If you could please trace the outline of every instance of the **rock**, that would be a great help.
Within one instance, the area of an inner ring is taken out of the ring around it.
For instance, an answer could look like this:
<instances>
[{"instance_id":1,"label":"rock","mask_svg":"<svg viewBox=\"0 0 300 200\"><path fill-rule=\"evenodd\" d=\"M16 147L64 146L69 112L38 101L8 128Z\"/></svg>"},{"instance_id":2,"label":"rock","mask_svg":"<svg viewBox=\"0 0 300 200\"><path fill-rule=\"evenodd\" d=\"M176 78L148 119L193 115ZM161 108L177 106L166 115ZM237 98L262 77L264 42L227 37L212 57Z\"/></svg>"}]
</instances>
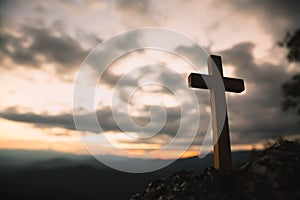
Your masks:
<instances>
[{"instance_id":1,"label":"rock","mask_svg":"<svg viewBox=\"0 0 300 200\"><path fill-rule=\"evenodd\" d=\"M259 153L250 162L239 168L231 171L219 171L211 167L209 167L199 176L189 171L181 171L165 179L161 179L152 183L143 191L133 196L131 200L151 200L155 199L166 200L193 200L210 199L208 200L247 199L300 199L300 144L294 142L285 141L275 144L269 148Z\"/></svg>"}]
</instances>

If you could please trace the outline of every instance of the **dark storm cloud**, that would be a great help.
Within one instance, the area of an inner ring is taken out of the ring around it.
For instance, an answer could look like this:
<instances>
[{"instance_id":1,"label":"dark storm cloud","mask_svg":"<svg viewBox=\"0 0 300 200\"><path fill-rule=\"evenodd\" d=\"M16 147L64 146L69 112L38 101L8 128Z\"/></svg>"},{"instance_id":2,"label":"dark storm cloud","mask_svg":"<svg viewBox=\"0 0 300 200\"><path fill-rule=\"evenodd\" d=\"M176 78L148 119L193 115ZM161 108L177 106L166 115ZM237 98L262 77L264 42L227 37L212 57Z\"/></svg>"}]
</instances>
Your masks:
<instances>
[{"instance_id":1,"label":"dark storm cloud","mask_svg":"<svg viewBox=\"0 0 300 200\"><path fill-rule=\"evenodd\" d=\"M0 113L0 118L8 120L17 122L21 122L31 124L39 128L51 128L58 127L70 130L76 130L74 122L72 113L64 113L56 115L38 114L30 112L23 113L18 111L18 109L12 109L10 108L5 110ZM99 123L101 127L104 132L109 131L115 131L120 132L124 131L131 132L136 132L136 130L132 123L135 123L142 126L147 124L150 122L149 113L150 106L148 107L146 106L142 115L135 117L132 116L132 121L128 121L128 114L116 111L116 113L121 121L117 122L122 125L123 131L119 127L115 120L110 107L104 107L100 110L97 110L96 114ZM180 121L181 114L179 107L170 108L166 108L167 120L159 134L174 136L177 132ZM80 120L84 121L84 126L80 126L82 131L87 131L97 133L99 133L99 128L92 123L93 119L93 113L78 114L76 120ZM160 119L161 112L155 109L151 111L152 119ZM145 128L144 130L146 134L152 132L153 128L156 129L155 124L154 127ZM154 121L154 124L159 123Z\"/></svg>"},{"instance_id":2,"label":"dark storm cloud","mask_svg":"<svg viewBox=\"0 0 300 200\"><path fill-rule=\"evenodd\" d=\"M142 50L140 50L141 46L141 40L143 36L138 32L134 32L130 32L121 34L108 40L101 44L95 47L86 58L84 64L84 68L88 68L93 70L97 73L94 73L94 79L98 79L101 75L101 82L105 84L110 87L110 88L114 86L117 82L124 75L115 75L109 67L115 63L118 59L122 59L122 57L125 57L133 51L139 54L145 52ZM136 85L136 80L129 77L123 79L125 86L132 86ZM99 72L104 72L100 75Z\"/></svg>"},{"instance_id":3,"label":"dark storm cloud","mask_svg":"<svg viewBox=\"0 0 300 200\"><path fill-rule=\"evenodd\" d=\"M164 108L166 112L167 116L166 122L162 128L160 132L161 133L166 135L173 136L177 133L181 119L181 112L180 107L166 107L168 108ZM144 119L149 119L146 121L150 122L149 113L148 113L150 109L153 106L145 106L144 109L144 117L140 118L142 117L135 118L135 120L137 123L138 124L144 124L142 123L146 120ZM161 118L161 112L158 111L160 110L155 111L151 110L152 111L153 119L157 119L160 120Z\"/></svg>"},{"instance_id":4,"label":"dark storm cloud","mask_svg":"<svg viewBox=\"0 0 300 200\"><path fill-rule=\"evenodd\" d=\"M31 26L27 25L22 27L21 32L21 36L15 36L4 31L1 31L0 36L1 45L0 46L0 53L8 57L17 64L23 65L34 68L38 68L42 66L43 63L54 63L56 66L58 71L62 71L63 72L71 70L78 67L88 52L85 50L83 48L77 40L64 33L56 32L52 28Z\"/></svg>"},{"instance_id":5,"label":"dark storm cloud","mask_svg":"<svg viewBox=\"0 0 300 200\"><path fill-rule=\"evenodd\" d=\"M229 64L235 66L235 71L239 76L243 76L248 82L259 85L258 89L259 88L264 88L271 89L270 86L274 86L274 83L278 83L280 84L287 80L289 75L286 71L286 66L279 66L272 64L267 61L261 64L257 64L254 59L252 52L254 48L254 44L245 42L246 43L241 43L232 47L232 49L225 50L219 53L223 56L224 63Z\"/></svg>"},{"instance_id":6,"label":"dark storm cloud","mask_svg":"<svg viewBox=\"0 0 300 200\"><path fill-rule=\"evenodd\" d=\"M237 9L246 10L252 10L261 11L269 17L270 21L271 24L272 22L271 18L272 19L278 19L282 18L287 20L287 21L292 23L297 26L300 18L299 8L300 10L300 2L297 0L288 0L284 1L280 0L263 0L265 1L257 0L249 0L241 1L235 0L237 1L231 1L233 5L235 5Z\"/></svg>"},{"instance_id":7,"label":"dark storm cloud","mask_svg":"<svg viewBox=\"0 0 300 200\"><path fill-rule=\"evenodd\" d=\"M14 6L17 1L15 0L0 0L0 11L1 11L0 15L1 15L6 12Z\"/></svg>"},{"instance_id":8,"label":"dark storm cloud","mask_svg":"<svg viewBox=\"0 0 300 200\"><path fill-rule=\"evenodd\" d=\"M282 98L282 92L281 85L289 79L291 75L286 66L287 62L283 62L277 65L271 63L267 61L262 63L257 63L253 55L254 44L249 42L245 42L236 45L230 48L217 53L223 57L223 68L227 65L234 66L235 77L244 79L247 93L243 95L237 94L232 94L228 95L228 108L230 124L231 136L233 144L250 143L260 142L266 139L282 136L290 136L299 134L300 127L294 114L290 112L283 112L280 105ZM204 133L200 133L197 137L194 144L198 145L202 143ZM205 127L209 122L208 116L204 116L206 117L200 121L200 127ZM200 109L205 105L209 105L206 99L200 98L199 101L200 105ZM194 48L192 47L181 47L186 52L192 55ZM188 125L188 119L184 122Z\"/></svg>"},{"instance_id":9,"label":"dark storm cloud","mask_svg":"<svg viewBox=\"0 0 300 200\"><path fill-rule=\"evenodd\" d=\"M102 83L112 88L118 83L118 82L122 77L122 88L125 87L132 87L136 88L138 85L137 80L128 76L125 77L121 75L116 75L113 73L109 69L105 71L101 77L100 82L100 86Z\"/></svg>"},{"instance_id":10,"label":"dark storm cloud","mask_svg":"<svg viewBox=\"0 0 300 200\"><path fill-rule=\"evenodd\" d=\"M238 0L233 1L226 1L219 2L223 5L226 4L233 8L235 13L245 14L249 19L253 18L257 18L262 25L275 36L276 39L281 39L283 33L291 29L299 28L300 24L299 25L300 14L299 10L300 10L300 0L288 0L284 1L280 0L246 0L242 1ZM245 18L245 25L247 22Z\"/></svg>"},{"instance_id":11,"label":"dark storm cloud","mask_svg":"<svg viewBox=\"0 0 300 200\"><path fill-rule=\"evenodd\" d=\"M177 72L169 70L166 70L161 72L158 78L159 83L166 86L171 86L171 89L180 89L184 88L187 84L185 78L181 76L183 75L177 73ZM176 91L171 91L174 92Z\"/></svg>"},{"instance_id":12,"label":"dark storm cloud","mask_svg":"<svg viewBox=\"0 0 300 200\"><path fill-rule=\"evenodd\" d=\"M117 9L125 13L129 13L133 12L141 14L147 14L150 10L150 2L146 0L133 0L129 1L125 0L117 0L115 5Z\"/></svg>"},{"instance_id":13,"label":"dark storm cloud","mask_svg":"<svg viewBox=\"0 0 300 200\"><path fill-rule=\"evenodd\" d=\"M77 31L75 36L71 36L66 30L66 27L63 20L54 20L51 25L47 25L43 18L34 18L30 15L24 16L26 21L19 22L13 17L18 11L19 7L23 5L23 1L1 1L0 11L0 57L9 59L17 66L32 68L42 68L44 64L51 64L56 68L58 72L67 72L79 68L80 64L88 53L90 49L82 45L88 43L89 46L93 46L102 40L93 34L88 34L83 31ZM45 5L33 3L32 13L36 13L37 7L40 10L38 15L41 15L41 9ZM3 64L2 67L8 68L11 67Z\"/></svg>"},{"instance_id":14,"label":"dark storm cloud","mask_svg":"<svg viewBox=\"0 0 300 200\"><path fill-rule=\"evenodd\" d=\"M237 94L228 96L229 112L229 116L234 143L241 143L258 142L264 139L280 136L286 136L298 134L299 126L292 114L281 110L280 104L282 97L281 84L289 79L290 75L287 71L285 66L281 65L277 66L268 62L258 64L254 61L253 52L254 44L250 43L241 43L219 53L224 58L223 61L224 65L228 64L233 65L237 76L245 80L247 93L244 95Z\"/></svg>"},{"instance_id":15,"label":"dark storm cloud","mask_svg":"<svg viewBox=\"0 0 300 200\"><path fill-rule=\"evenodd\" d=\"M25 113L20 113L17 109L13 109L9 108L1 112L0 115L1 118L17 122L22 122L30 124L40 128L52 128L57 127L64 128L70 130L76 130L74 122L72 113L64 113L56 115L38 114L29 112ZM119 130L113 119L112 114L110 108L103 108L102 110L97 112L98 119L104 131L114 131ZM86 131L93 132L97 133L98 129L97 127L93 127L93 123L89 123L92 119L93 115L90 113L85 113L87 114L82 114L77 117L81 120L84 120L86 125L82 131Z\"/></svg>"},{"instance_id":16,"label":"dark storm cloud","mask_svg":"<svg viewBox=\"0 0 300 200\"><path fill-rule=\"evenodd\" d=\"M153 5L151 3L153 2L146 0L133 0L129 1L123 0L117 0L114 5L116 16L118 16L124 25L125 23L127 27L129 27L150 26L157 25L160 23L163 18L162 14L158 11L153 9Z\"/></svg>"},{"instance_id":17,"label":"dark storm cloud","mask_svg":"<svg viewBox=\"0 0 300 200\"><path fill-rule=\"evenodd\" d=\"M205 48L202 47L197 44L196 45L190 46L182 45L177 47L175 51L179 53L180 56L185 55L185 59L186 59L194 64L199 68L205 67L205 70L207 65L208 52L206 52Z\"/></svg>"},{"instance_id":18,"label":"dark storm cloud","mask_svg":"<svg viewBox=\"0 0 300 200\"><path fill-rule=\"evenodd\" d=\"M6 8L6 6L9 1L5 0L0 0L0 32L3 25L4 17L4 13L2 13L6 10L3 8Z\"/></svg>"},{"instance_id":19,"label":"dark storm cloud","mask_svg":"<svg viewBox=\"0 0 300 200\"><path fill-rule=\"evenodd\" d=\"M30 124L34 124L35 126L43 128L44 127L58 127L65 128L70 130L74 130L75 127L74 124L72 115L68 114L64 114L52 116L42 115L37 114L28 112L29 113L19 113L17 110L13 109L8 109L3 112L0 113L0 117L9 120L19 122L29 123Z\"/></svg>"}]
</instances>

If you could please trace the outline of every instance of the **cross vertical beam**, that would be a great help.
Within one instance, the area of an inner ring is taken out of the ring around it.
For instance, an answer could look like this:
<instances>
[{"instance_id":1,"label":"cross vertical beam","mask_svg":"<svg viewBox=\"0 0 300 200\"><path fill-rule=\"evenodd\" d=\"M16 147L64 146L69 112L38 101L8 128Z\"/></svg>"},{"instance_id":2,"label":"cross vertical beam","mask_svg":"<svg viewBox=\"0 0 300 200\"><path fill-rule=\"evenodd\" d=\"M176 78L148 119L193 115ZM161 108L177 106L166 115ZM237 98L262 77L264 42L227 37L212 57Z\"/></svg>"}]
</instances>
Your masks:
<instances>
[{"instance_id":1,"label":"cross vertical beam","mask_svg":"<svg viewBox=\"0 0 300 200\"><path fill-rule=\"evenodd\" d=\"M226 98L225 94L220 94L215 91L215 87L210 90L210 100L211 106L212 124L213 133L214 147L214 166L216 169L231 170L232 168L232 159L231 154L230 137L229 132L228 115L226 110L224 123L223 127L219 127L221 131L220 135L218 135L218 126L219 126L217 116L222 116L222 114L218 114L219 110L222 110L217 106L223 106L216 103L218 99L226 104ZM222 78L223 77L223 73L221 57L212 54L208 60L208 67L209 75L216 76L214 63Z\"/></svg>"},{"instance_id":2,"label":"cross vertical beam","mask_svg":"<svg viewBox=\"0 0 300 200\"><path fill-rule=\"evenodd\" d=\"M220 56L215 55L211 55L208 59L208 67L209 75L192 73L189 75L188 80L189 86L193 88L208 89L210 90L210 96L212 123L213 136L214 150L214 165L216 169L227 170L232 169L232 162L229 131L228 117L226 107L226 98L225 91L230 92L240 93L245 90L244 81L241 79L225 77L223 76L222 61Z\"/></svg>"}]
</instances>

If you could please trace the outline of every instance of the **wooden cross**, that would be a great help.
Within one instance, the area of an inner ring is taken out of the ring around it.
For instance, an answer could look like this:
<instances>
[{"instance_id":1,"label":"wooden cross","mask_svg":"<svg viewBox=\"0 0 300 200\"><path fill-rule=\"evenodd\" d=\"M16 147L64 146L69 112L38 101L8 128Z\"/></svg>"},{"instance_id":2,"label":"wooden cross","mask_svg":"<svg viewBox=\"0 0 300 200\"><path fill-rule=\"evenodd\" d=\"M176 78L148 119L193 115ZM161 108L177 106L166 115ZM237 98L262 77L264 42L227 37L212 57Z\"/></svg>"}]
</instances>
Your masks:
<instances>
[{"instance_id":1,"label":"wooden cross","mask_svg":"<svg viewBox=\"0 0 300 200\"><path fill-rule=\"evenodd\" d=\"M191 73L188 78L189 87L196 88L206 89L210 89L210 100L211 106L212 126L213 131L214 151L214 166L216 169L227 170L232 170L232 163L230 141L229 130L228 117L226 109L226 100L225 91L239 93L243 92L245 90L244 83L243 79L237 79L233 78L223 77L223 73L221 57L216 55L211 55L208 59L208 67L209 75L201 74ZM224 85L223 89L214 83L219 81L215 80L219 79L223 80ZM226 119L219 119L221 115ZM220 114L220 113L223 108L224 112Z\"/></svg>"}]
</instances>

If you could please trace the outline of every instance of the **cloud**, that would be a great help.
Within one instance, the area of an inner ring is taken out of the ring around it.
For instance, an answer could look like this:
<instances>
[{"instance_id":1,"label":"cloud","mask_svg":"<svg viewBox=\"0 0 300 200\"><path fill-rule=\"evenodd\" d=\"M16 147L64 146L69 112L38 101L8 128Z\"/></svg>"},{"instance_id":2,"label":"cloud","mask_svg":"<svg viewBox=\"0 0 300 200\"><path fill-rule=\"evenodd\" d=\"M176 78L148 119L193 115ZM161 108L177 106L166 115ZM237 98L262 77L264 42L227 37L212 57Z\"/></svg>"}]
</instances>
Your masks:
<instances>
[{"instance_id":1,"label":"cloud","mask_svg":"<svg viewBox=\"0 0 300 200\"><path fill-rule=\"evenodd\" d=\"M31 124L39 128L53 128L57 127L66 129L71 130L77 130L74 122L72 113L63 113L56 115L39 114L28 112L23 113L19 112L17 108L8 108L0 113L0 117L4 119L17 122L21 122ZM132 119L128 118L128 113L118 112L114 113L119 116L118 119L121 120L116 123L114 116L110 107L104 107L97 111L96 113L98 120L103 132L124 132L119 128L118 124L121 124L125 131L130 132L136 132L136 129L133 123L137 123L139 125L146 125L149 120L148 112L150 109L150 107L144 107L143 115L136 116L132 116L131 115ZM170 108L166 108L167 118L166 124L162 128L159 134L174 136L176 134L181 118L180 111L179 107ZM99 133L99 128L92 123L93 119L93 113L85 113L77 116L76 120L77 119L84 121L84 125L80 131L86 131L95 133ZM154 121L154 126L149 127L144 129L144 134L152 133L152 131L157 129L156 125L160 124L159 121L155 121L155 120L160 118L161 112L160 110L155 109L151 111L151 116Z\"/></svg>"},{"instance_id":2,"label":"cloud","mask_svg":"<svg viewBox=\"0 0 300 200\"><path fill-rule=\"evenodd\" d=\"M24 25L21 29L21 35L17 36L3 31L0 32L0 42L1 40L0 50L1 54L6 56L10 58L14 63L24 66L34 68L41 68L45 62L46 63L55 64L58 71L63 72L69 71L73 69L78 67L88 52L81 46L80 42L66 34L61 32L56 32L54 28L40 27L32 26L28 25Z\"/></svg>"},{"instance_id":3,"label":"cloud","mask_svg":"<svg viewBox=\"0 0 300 200\"><path fill-rule=\"evenodd\" d=\"M255 61L253 55L254 44L247 42L236 45L230 48L217 53L223 56L223 63L225 66L229 64L234 66L235 74L239 77L245 80L246 89L247 93L243 95L228 95L229 112L229 116L234 143L245 143L258 142L264 139L280 136L286 136L298 134L299 125L296 120L294 115L288 112L282 112L280 105L282 92L281 87L282 83L289 79L290 75L286 67L280 65L276 65L266 62L257 64Z\"/></svg>"},{"instance_id":4,"label":"cloud","mask_svg":"<svg viewBox=\"0 0 300 200\"><path fill-rule=\"evenodd\" d=\"M241 95L228 95L229 113L233 143L242 143L257 142L263 139L280 135L297 134L298 126L296 119L291 113L280 111L281 84L289 79L289 74L284 66L277 65L270 63L256 63L252 50L256 47L253 43L245 42L219 52L223 56L225 66L229 64L235 67L235 74L246 81L247 94ZM2 1L0 3L0 59L9 58L15 65L40 69L46 64L51 64L60 72L64 73L78 68L88 52L79 38L90 43L97 43L101 40L93 35L78 32L74 37L67 33L63 23L55 22L52 26L31 24L30 22L25 23L16 31L3 25L9 17L3 20L3 13L10 12L14 1ZM243 1L216 1L212 4L220 5L219 10L230 13L229 16L235 16L233 13L240 17L241 29L246 28L248 20L254 19L261 24L261 28L280 39L282 32L299 25L300 13L298 0L285 1L277 0L268 0L264 1L254 0L247 0ZM157 10L161 9L154 2L142 0L124 1L120 0L108 5L113 7L112 14L112 26L107 20L108 29L115 30L137 26L168 25L172 28L180 29L192 18L188 15L188 19L184 19L177 16L186 2L179 3L165 3L166 13L171 15L167 22ZM58 115L53 115L30 113L21 113L17 111L7 110L0 113L0 117L14 121L28 123L38 127L59 127L71 130L76 130L71 113L62 113ZM116 44L113 49L103 49L107 54L96 58L91 62L96 70L99 63L106 61L107 55L138 46L140 37L136 34L131 36ZM167 108L168 120L160 132L165 136L174 136L177 130L180 119L178 107ZM117 126L113 118L110 107L105 107L96 112L104 131L121 131ZM187 83L179 79L173 74L166 76L162 72L159 77L159 82L166 83L180 88ZM123 82L120 91L120 98L124 100L127 94L126 86L134 88L138 86L138 81L128 76ZM112 86L122 77L107 70L101 80L108 86ZM133 118L138 124L146 124L149 120L148 112L150 108L144 105L140 116ZM178 50L185 52L195 59L202 60L196 52L196 47L179 46ZM201 37L201 27L199 18L195 12L195 19L191 26L196 27L196 37ZM80 9L81 1L62 0L66 7L76 6ZM193 118L192 114L182 120L187 131ZM209 105L208 99L199 98L200 107ZM214 34L223 34L215 24L211 24ZM98 132L87 123L84 131ZM161 90L152 95L165 95L168 90ZM81 116L87 121L91 118L91 114L87 113ZM128 131L132 131L132 126L125 121L121 121L127 126ZM184 107L194 111L194 105L188 105L188 101ZM234 30L238 28L227 25L225 30ZM222 25L222 21L217 14L215 21ZM207 126L209 118L205 118L201 123ZM224 17L225 23L229 22L225 15L219 13ZM154 116L159 115L160 111L155 111ZM217 40L225 38L218 35ZM183 29L187 32L191 32L191 29ZM20 9L15 8L13 14ZM47 8L53 8L52 4ZM50 17L55 16L52 12ZM22 14L21 16L31 16ZM172 26L173 22L177 26ZM116 16L118 20L114 21Z\"/></svg>"},{"instance_id":5,"label":"cloud","mask_svg":"<svg viewBox=\"0 0 300 200\"><path fill-rule=\"evenodd\" d=\"M9 120L18 122L22 122L26 123L33 124L37 127L43 128L44 127L59 127L71 130L74 130L75 128L72 115L68 114L64 114L52 116L42 115L37 114L29 112L25 113L20 113L15 109L8 109L0 113L0 117Z\"/></svg>"},{"instance_id":6,"label":"cloud","mask_svg":"<svg viewBox=\"0 0 300 200\"><path fill-rule=\"evenodd\" d=\"M146 13L150 11L150 8L149 1L141 0L133 0L129 2L125 0L120 0L116 1L116 7L124 11L131 12L135 12Z\"/></svg>"},{"instance_id":7,"label":"cloud","mask_svg":"<svg viewBox=\"0 0 300 200\"><path fill-rule=\"evenodd\" d=\"M160 12L154 9L153 4L152 6L151 1L145 0L133 0L129 1L123 0L117 0L114 5L117 16L119 16L120 20L129 27L146 26L155 25L159 24L159 20L158 20L161 16Z\"/></svg>"},{"instance_id":8,"label":"cloud","mask_svg":"<svg viewBox=\"0 0 300 200\"><path fill-rule=\"evenodd\" d=\"M8 108L0 113L0 117L8 120L18 122L22 122L34 125L35 127L42 128L53 128L57 127L66 129L71 130L77 130L74 121L72 112L68 113L63 113L56 115L38 114L30 112L20 113L17 108ZM120 131L117 125L114 121L112 114L111 109L105 106L101 111L97 111L97 115L101 126L104 131ZM92 122L93 113L87 113L79 115L80 120L84 120L85 124L84 128L80 131L86 131L91 132L98 133L99 129L93 126L94 124L88 122Z\"/></svg>"},{"instance_id":9,"label":"cloud","mask_svg":"<svg viewBox=\"0 0 300 200\"><path fill-rule=\"evenodd\" d=\"M72 112L68 113L63 113L56 115L38 114L30 112L20 113L17 108L9 108L0 113L0 117L11 121L20 122L31 124L39 128L53 128L57 127L62 128L69 130L77 130L74 121ZM115 124L111 113L111 109L105 108L100 112L97 112L97 115L102 128L106 131L119 131L116 124ZM98 128L93 126L93 124L88 122L92 120L93 114L91 113L80 114L79 119L84 120L86 125L82 131L86 131L91 132L98 133Z\"/></svg>"},{"instance_id":10,"label":"cloud","mask_svg":"<svg viewBox=\"0 0 300 200\"><path fill-rule=\"evenodd\" d=\"M288 30L293 29L299 28L299 24L300 14L299 10L300 8L300 1L296 0L289 0L285 1L277 0L263 0L265 1L257 0L246 0L242 1L236 0L234 1L222 1L221 4L224 5L229 5L233 10L232 12L238 13L242 13L244 15L249 19L253 18L263 25L263 29L264 28L272 33L271 34L275 36L276 39L281 39L283 33ZM246 26L246 20L244 24Z\"/></svg>"}]
</instances>

